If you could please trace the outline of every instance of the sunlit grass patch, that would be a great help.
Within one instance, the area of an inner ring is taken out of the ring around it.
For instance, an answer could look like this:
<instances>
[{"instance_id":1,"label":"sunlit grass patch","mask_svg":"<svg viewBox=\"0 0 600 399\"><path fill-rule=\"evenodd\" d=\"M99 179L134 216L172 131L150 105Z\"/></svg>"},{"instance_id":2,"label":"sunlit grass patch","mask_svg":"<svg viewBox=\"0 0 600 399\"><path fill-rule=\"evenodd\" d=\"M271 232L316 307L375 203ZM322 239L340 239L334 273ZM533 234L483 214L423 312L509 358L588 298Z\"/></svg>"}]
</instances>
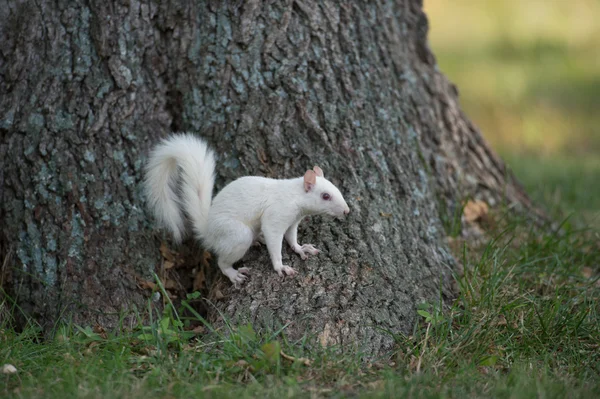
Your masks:
<instances>
[{"instance_id":1,"label":"sunlit grass patch","mask_svg":"<svg viewBox=\"0 0 600 399\"><path fill-rule=\"evenodd\" d=\"M600 78L600 26L595 22L600 16L600 3L593 0L578 0L566 2L559 0L537 1L506 0L502 1L446 0L430 0L425 2L431 26L430 41L441 70L459 87L461 105L494 147L519 152L524 149L529 153L550 154L600 154Z\"/></svg>"}]
</instances>

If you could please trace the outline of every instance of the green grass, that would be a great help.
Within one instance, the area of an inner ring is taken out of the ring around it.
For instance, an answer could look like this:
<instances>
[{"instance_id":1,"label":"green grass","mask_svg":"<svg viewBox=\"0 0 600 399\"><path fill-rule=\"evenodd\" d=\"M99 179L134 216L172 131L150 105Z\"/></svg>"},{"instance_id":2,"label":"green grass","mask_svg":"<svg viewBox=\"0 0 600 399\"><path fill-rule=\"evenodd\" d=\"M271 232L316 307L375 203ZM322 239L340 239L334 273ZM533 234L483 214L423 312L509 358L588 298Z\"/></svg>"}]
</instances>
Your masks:
<instances>
[{"instance_id":1,"label":"green grass","mask_svg":"<svg viewBox=\"0 0 600 399\"><path fill-rule=\"evenodd\" d=\"M288 342L283 331L254 331L251 326L234 326L221 332L204 323L207 332L193 339L182 327L191 321L205 323L199 316L180 319L171 307L148 327L139 327L133 331L106 332L69 326L60 327L53 341L39 341L34 326L19 334L6 326L0 332L0 364L12 363L18 370L18 374L0 375L0 397L191 397L263 397L316 396L337 397L349 395L364 397L489 397L597 397L600 393L600 240L597 232L567 228L561 234L530 232L528 223L498 213L485 224L492 237L485 245L473 248L457 239L453 240L453 248L465 266L464 276L459 279L460 294L450 308L443 311L437 303L420 306L421 317L411 336L396 335L396 350L370 362L361 361L361 353L345 348L322 348L308 340ZM284 358L279 350L292 357L310 359L310 364Z\"/></svg>"}]
</instances>

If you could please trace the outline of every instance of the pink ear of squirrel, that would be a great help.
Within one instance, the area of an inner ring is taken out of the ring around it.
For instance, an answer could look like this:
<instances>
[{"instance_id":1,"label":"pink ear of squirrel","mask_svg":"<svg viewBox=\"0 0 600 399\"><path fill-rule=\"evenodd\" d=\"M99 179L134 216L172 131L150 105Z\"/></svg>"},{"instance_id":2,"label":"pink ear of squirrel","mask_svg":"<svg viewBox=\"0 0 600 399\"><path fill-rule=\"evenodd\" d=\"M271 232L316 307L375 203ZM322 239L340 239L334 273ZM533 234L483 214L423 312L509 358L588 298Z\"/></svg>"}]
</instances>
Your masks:
<instances>
[{"instance_id":1,"label":"pink ear of squirrel","mask_svg":"<svg viewBox=\"0 0 600 399\"><path fill-rule=\"evenodd\" d=\"M314 165L313 170L319 178L320 177L324 177L323 170L319 167Z\"/></svg>"},{"instance_id":2,"label":"pink ear of squirrel","mask_svg":"<svg viewBox=\"0 0 600 399\"><path fill-rule=\"evenodd\" d=\"M304 176L304 187L306 192L308 192L313 188L316 183L316 173L312 170L307 170Z\"/></svg>"}]
</instances>

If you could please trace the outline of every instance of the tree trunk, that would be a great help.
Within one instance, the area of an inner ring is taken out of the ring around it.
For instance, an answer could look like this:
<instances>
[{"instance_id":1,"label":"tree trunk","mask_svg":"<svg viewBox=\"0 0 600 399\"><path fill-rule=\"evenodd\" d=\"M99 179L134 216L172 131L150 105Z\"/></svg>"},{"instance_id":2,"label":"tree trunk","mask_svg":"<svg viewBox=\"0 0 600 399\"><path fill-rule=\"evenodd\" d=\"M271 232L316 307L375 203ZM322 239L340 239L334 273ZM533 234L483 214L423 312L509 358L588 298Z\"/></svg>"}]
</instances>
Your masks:
<instances>
[{"instance_id":1,"label":"tree trunk","mask_svg":"<svg viewBox=\"0 0 600 399\"><path fill-rule=\"evenodd\" d=\"M466 196L478 197L493 205L501 200L528 205L528 199L459 108L456 89L443 78L427 45L428 24L420 0L359 2L306 0L261 2L179 1L80 1L2 1L0 5L0 91L0 185L2 192L3 247L11 254L8 287L22 308L47 327L66 316L81 324L116 325L120 311L143 306L148 293L138 287L161 265L157 241L152 238L152 222L140 196L141 171L149 148L172 131L196 131L210 142L219 156L216 190L235 178L247 174L280 177L298 177L308 168L318 164L345 195L352 212L344 223L317 217L300 225L299 242L315 244L322 252L304 263L287 248L283 257L300 272L296 278L281 279L273 272L265 248L253 248L242 262L253 269L250 282L236 292L221 278L219 290L227 295L216 306L235 320L251 320L259 326L287 325L286 332L293 338L309 332L323 343L360 344L373 355L391 346L392 338L381 331L406 332L413 326L417 304L450 296L454 261L445 246L440 214L452 214Z\"/></svg>"}]
</instances>

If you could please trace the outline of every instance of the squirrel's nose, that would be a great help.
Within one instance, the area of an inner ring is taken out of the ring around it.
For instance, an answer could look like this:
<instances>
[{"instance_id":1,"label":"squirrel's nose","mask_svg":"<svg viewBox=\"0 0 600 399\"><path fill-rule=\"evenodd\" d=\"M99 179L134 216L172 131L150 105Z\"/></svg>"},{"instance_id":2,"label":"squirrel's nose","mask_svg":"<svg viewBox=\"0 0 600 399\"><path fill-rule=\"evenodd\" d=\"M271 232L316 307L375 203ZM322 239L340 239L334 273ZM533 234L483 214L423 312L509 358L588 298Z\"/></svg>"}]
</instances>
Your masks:
<instances>
[{"instance_id":1,"label":"squirrel's nose","mask_svg":"<svg viewBox=\"0 0 600 399\"><path fill-rule=\"evenodd\" d=\"M344 215L348 215L350 211L349 208L346 208L344 211Z\"/></svg>"}]
</instances>

